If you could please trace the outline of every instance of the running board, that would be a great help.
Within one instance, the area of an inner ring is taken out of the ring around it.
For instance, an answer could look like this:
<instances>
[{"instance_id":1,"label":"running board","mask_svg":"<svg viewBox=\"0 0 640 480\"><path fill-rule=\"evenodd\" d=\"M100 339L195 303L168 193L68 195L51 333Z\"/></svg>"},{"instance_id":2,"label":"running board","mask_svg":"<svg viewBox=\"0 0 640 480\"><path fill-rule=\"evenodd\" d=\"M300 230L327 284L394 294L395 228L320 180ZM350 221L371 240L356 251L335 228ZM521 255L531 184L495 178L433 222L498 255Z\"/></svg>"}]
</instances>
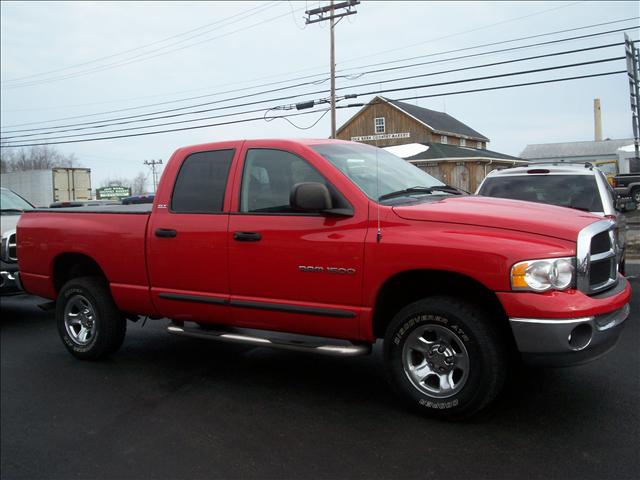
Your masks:
<instances>
[{"instance_id":1,"label":"running board","mask_svg":"<svg viewBox=\"0 0 640 480\"><path fill-rule=\"evenodd\" d=\"M294 340L290 341L279 339L251 336L227 331L205 330L197 328L186 328L180 325L172 324L167 327L167 333L176 335L220 341L224 342L290 350L309 352L327 355L348 357L366 355L371 352L371 346L367 344L337 345L326 345L308 342Z\"/></svg>"}]
</instances>

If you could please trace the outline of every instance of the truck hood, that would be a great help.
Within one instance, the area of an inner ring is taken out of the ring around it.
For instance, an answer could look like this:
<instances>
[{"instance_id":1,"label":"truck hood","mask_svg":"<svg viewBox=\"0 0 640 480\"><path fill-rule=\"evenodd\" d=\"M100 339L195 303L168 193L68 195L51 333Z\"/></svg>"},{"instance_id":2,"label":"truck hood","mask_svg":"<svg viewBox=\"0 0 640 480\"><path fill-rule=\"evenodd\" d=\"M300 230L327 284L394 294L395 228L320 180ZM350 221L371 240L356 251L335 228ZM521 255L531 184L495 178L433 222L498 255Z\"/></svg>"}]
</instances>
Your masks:
<instances>
[{"instance_id":1,"label":"truck hood","mask_svg":"<svg viewBox=\"0 0 640 480\"><path fill-rule=\"evenodd\" d=\"M497 198L476 196L457 196L445 198L435 202L424 202L417 204L396 206L391 209L400 217L408 220L442 222L489 227L519 231L558 238L571 241L576 241L578 232L586 226L602 219L592 214L567 208L530 202Z\"/></svg>"}]
</instances>

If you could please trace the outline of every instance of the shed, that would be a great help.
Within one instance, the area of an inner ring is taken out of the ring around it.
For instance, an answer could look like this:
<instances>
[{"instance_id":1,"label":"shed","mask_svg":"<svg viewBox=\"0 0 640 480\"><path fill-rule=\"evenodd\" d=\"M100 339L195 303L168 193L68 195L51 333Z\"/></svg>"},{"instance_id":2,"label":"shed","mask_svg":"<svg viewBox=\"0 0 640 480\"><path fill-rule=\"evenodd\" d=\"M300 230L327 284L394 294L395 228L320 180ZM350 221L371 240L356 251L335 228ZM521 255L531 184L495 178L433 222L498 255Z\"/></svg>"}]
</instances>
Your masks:
<instances>
[{"instance_id":1,"label":"shed","mask_svg":"<svg viewBox=\"0 0 640 480\"><path fill-rule=\"evenodd\" d=\"M495 169L509 167L516 165L526 165L528 162L520 158L489 150L427 142L386 147L385 149L413 164L445 183L469 192L474 192L488 173Z\"/></svg>"}]
</instances>

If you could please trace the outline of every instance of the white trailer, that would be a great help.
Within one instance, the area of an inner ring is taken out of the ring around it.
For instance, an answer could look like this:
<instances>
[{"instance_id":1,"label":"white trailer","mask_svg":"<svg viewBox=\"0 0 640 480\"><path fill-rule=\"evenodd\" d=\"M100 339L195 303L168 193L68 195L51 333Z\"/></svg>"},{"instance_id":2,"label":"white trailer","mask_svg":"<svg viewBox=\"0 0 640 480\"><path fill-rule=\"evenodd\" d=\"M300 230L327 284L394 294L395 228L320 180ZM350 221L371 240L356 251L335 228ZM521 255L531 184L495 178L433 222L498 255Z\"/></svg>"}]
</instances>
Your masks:
<instances>
[{"instance_id":1,"label":"white trailer","mask_svg":"<svg viewBox=\"0 0 640 480\"><path fill-rule=\"evenodd\" d=\"M640 172L640 166L638 161L635 157L635 146L633 144L626 146L622 147L617 150L618 160L618 169L620 174L624 174Z\"/></svg>"},{"instance_id":2,"label":"white trailer","mask_svg":"<svg viewBox=\"0 0 640 480\"><path fill-rule=\"evenodd\" d=\"M91 170L87 168L72 168L59 167L51 169L2 173L2 186L14 191L37 207L48 207L51 203L61 201L84 201L92 199L91 178Z\"/></svg>"}]
</instances>

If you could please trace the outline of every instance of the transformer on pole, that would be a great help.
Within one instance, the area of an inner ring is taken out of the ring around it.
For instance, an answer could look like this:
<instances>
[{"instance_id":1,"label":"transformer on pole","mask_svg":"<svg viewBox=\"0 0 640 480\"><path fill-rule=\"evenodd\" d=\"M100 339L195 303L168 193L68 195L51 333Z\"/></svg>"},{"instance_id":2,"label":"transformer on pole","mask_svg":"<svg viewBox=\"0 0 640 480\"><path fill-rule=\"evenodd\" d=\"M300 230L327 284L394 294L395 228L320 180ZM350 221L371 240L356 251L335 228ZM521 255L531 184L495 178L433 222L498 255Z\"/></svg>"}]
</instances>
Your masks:
<instances>
[{"instance_id":1,"label":"transformer on pole","mask_svg":"<svg viewBox=\"0 0 640 480\"><path fill-rule=\"evenodd\" d=\"M153 184L153 191L154 195L156 193L157 181L157 174L156 167L157 165L161 165L163 163L161 159L159 160L150 160L152 161L145 160L143 163L151 168L152 172Z\"/></svg>"}]
</instances>

